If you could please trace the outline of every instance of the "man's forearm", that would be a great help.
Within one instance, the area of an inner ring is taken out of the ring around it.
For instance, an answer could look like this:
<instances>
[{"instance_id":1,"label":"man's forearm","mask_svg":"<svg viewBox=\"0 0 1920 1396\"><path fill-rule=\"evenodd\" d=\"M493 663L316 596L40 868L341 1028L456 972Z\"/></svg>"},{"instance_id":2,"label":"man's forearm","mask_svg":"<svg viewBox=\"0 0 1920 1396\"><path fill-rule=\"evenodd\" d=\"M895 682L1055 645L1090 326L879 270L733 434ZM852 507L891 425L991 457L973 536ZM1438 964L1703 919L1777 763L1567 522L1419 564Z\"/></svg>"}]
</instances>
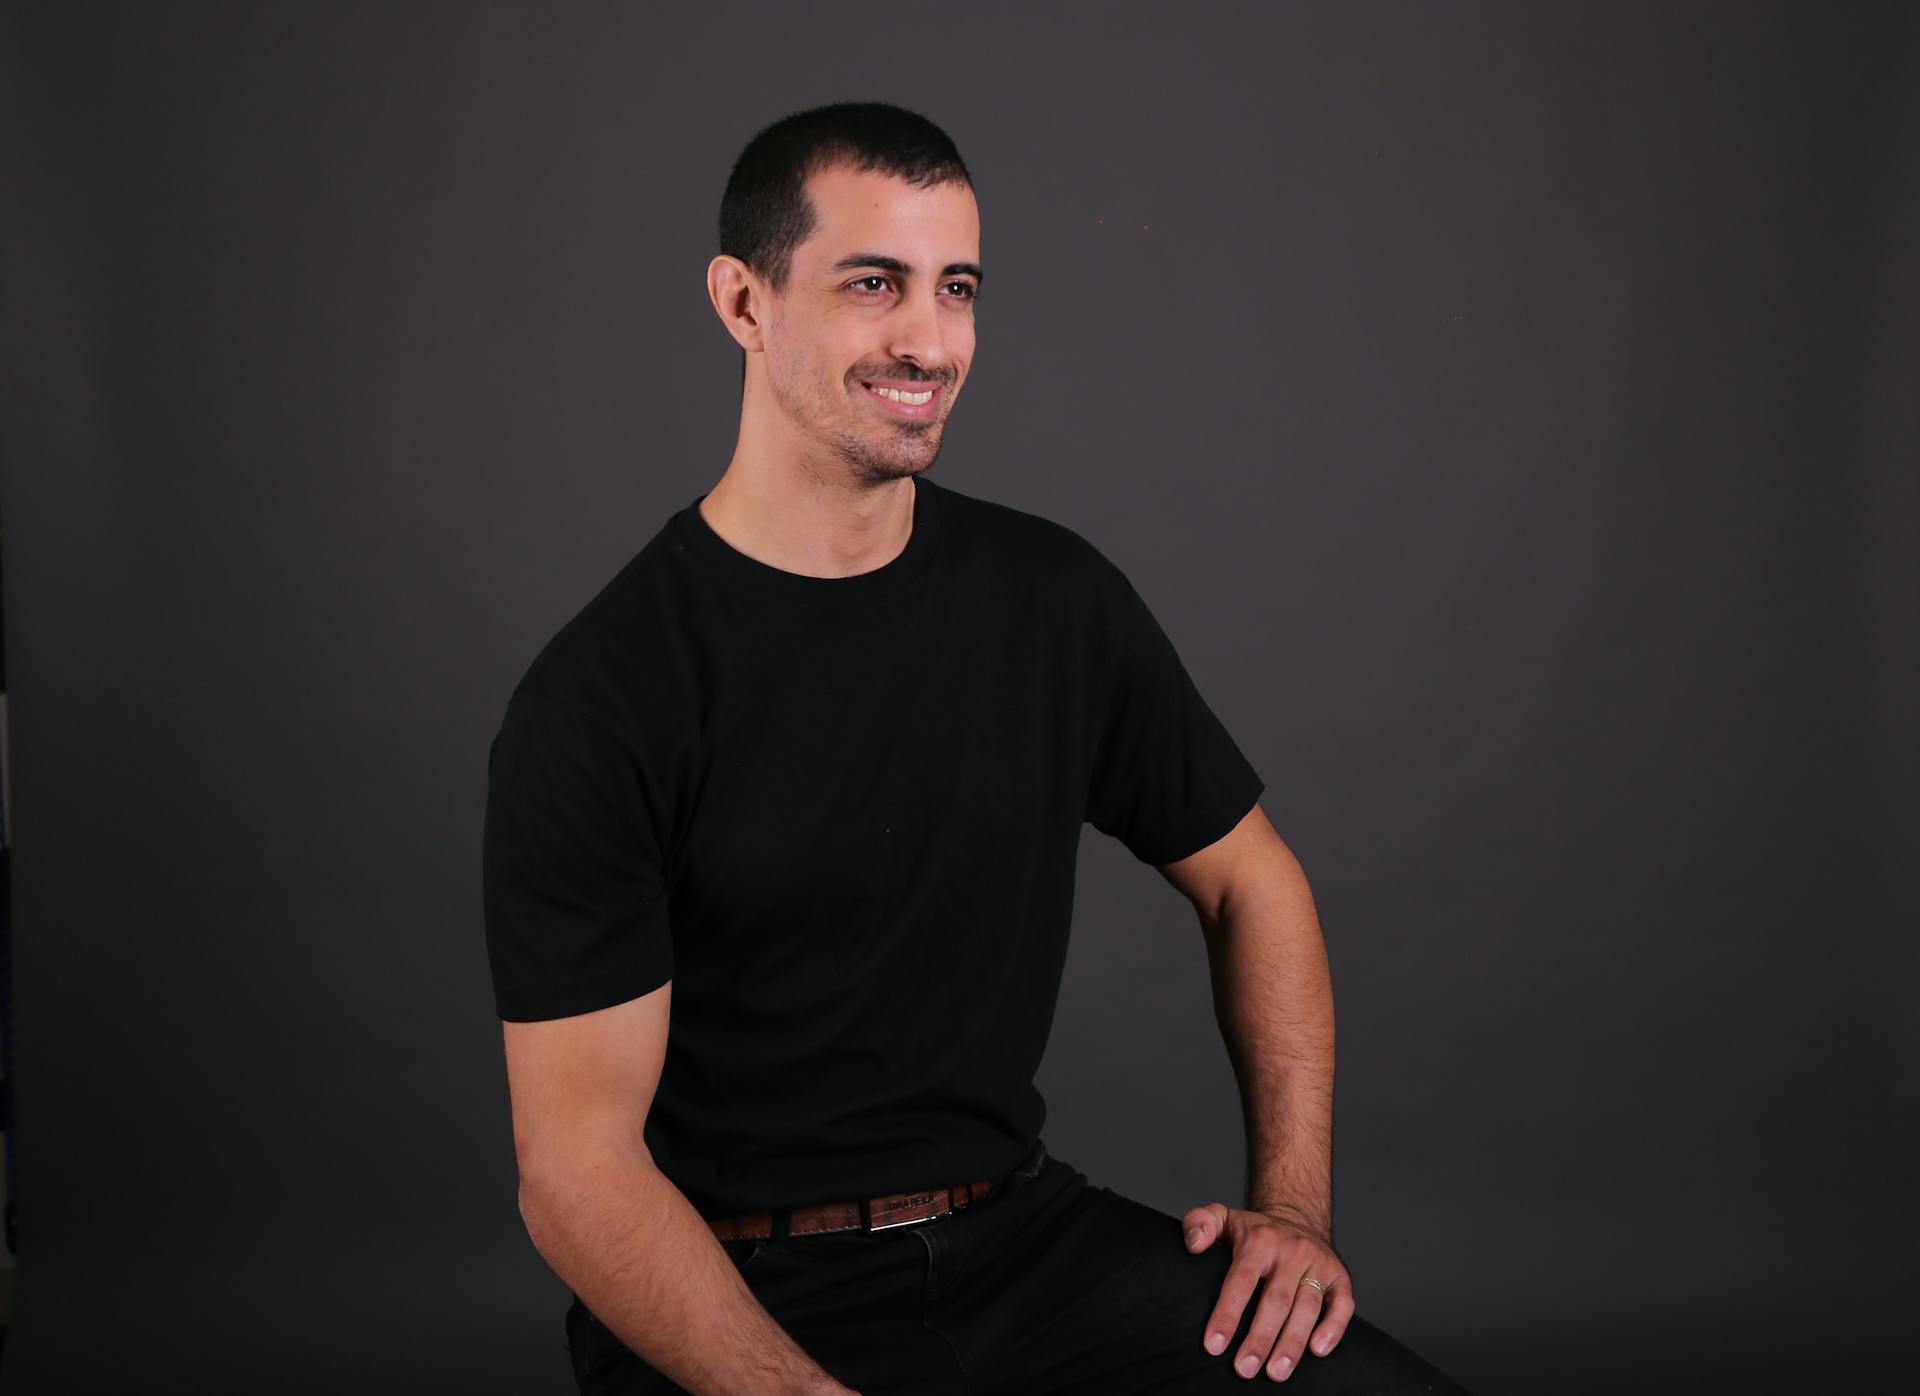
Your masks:
<instances>
[{"instance_id":1,"label":"man's forearm","mask_svg":"<svg viewBox=\"0 0 1920 1396\"><path fill-rule=\"evenodd\" d=\"M1306 878L1289 851L1260 881L1229 898L1214 918L1201 918L1208 949L1215 1012L1242 1097L1248 1151L1247 1204L1250 1209L1291 1214L1332 1244L1331 1150L1334 1067L1334 1011L1326 951Z\"/></svg>"},{"instance_id":2,"label":"man's forearm","mask_svg":"<svg viewBox=\"0 0 1920 1396\"><path fill-rule=\"evenodd\" d=\"M847 1391L797 1345L756 1300L715 1235L686 1197L642 1154L605 1151L588 1159L577 1159L539 1179L522 1179L521 1210L535 1247L559 1277L633 1352L696 1396L822 1396Z\"/></svg>"}]
</instances>

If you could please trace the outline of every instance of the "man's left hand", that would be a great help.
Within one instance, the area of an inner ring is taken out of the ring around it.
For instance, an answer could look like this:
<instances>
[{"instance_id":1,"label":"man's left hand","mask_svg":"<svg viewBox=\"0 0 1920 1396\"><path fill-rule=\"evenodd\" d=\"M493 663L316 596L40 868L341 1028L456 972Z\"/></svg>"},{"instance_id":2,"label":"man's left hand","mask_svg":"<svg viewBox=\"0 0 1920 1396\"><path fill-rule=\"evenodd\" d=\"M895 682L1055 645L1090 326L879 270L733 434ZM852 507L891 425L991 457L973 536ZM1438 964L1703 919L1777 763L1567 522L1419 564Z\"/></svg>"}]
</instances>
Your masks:
<instances>
[{"instance_id":1,"label":"man's left hand","mask_svg":"<svg viewBox=\"0 0 1920 1396\"><path fill-rule=\"evenodd\" d=\"M1232 1263L1206 1330L1205 1348L1216 1355L1223 1352L1262 1276L1267 1283L1234 1366L1241 1375L1252 1377L1265 1362L1269 1377L1284 1381L1295 1369L1311 1335L1312 1352L1325 1357L1340 1340L1356 1307L1351 1277L1328 1240L1303 1219L1281 1211L1241 1211L1216 1202L1193 1208L1182 1219L1190 1254L1204 1251L1224 1234L1232 1249ZM1302 1281L1308 1278L1321 1282L1325 1293Z\"/></svg>"}]
</instances>

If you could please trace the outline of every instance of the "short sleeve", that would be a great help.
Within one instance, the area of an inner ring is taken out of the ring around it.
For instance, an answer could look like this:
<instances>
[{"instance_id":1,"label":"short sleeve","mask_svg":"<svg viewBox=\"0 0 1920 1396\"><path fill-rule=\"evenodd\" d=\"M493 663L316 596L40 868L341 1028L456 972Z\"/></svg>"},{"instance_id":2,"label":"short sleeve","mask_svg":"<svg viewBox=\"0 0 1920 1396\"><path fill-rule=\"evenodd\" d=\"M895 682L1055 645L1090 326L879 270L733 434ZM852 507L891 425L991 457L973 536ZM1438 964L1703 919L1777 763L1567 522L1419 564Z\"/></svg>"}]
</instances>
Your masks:
<instances>
[{"instance_id":1,"label":"short sleeve","mask_svg":"<svg viewBox=\"0 0 1920 1396\"><path fill-rule=\"evenodd\" d=\"M1088 794L1086 821L1123 843L1139 861L1157 865L1174 862L1206 847L1230 831L1252 808L1264 784L1196 688L1167 635L1126 577L1106 562L1108 585L1102 588L1106 645L1105 701Z\"/></svg>"},{"instance_id":2,"label":"short sleeve","mask_svg":"<svg viewBox=\"0 0 1920 1396\"><path fill-rule=\"evenodd\" d=\"M484 923L497 1015L504 1021L544 1020L589 1012L642 996L672 978L673 960L659 815L638 759L603 723L564 701L523 687L514 693L489 751L483 850Z\"/></svg>"}]
</instances>

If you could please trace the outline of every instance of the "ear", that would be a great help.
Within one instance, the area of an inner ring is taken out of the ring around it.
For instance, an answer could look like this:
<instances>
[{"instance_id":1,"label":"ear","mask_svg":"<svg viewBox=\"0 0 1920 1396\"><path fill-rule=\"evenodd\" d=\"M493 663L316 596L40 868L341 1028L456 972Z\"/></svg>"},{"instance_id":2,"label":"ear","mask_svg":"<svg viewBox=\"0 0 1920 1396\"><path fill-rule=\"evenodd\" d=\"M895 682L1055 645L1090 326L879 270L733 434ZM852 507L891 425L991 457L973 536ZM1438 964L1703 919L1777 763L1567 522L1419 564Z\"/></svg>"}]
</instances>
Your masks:
<instances>
[{"instance_id":1,"label":"ear","mask_svg":"<svg viewBox=\"0 0 1920 1396\"><path fill-rule=\"evenodd\" d=\"M737 258L723 254L712 259L707 270L707 286L711 302L723 325L744 351L757 352L764 348L764 329L762 318L767 293L747 266Z\"/></svg>"}]
</instances>

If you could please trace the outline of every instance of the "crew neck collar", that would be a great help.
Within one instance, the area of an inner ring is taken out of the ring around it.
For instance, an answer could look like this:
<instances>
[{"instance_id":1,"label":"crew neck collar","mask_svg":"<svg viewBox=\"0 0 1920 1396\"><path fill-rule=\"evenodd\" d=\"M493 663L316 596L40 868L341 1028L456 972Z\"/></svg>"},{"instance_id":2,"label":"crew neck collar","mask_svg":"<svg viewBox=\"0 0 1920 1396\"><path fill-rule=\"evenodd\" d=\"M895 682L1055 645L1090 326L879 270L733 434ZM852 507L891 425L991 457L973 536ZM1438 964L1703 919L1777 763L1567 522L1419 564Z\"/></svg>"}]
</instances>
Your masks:
<instances>
[{"instance_id":1,"label":"crew neck collar","mask_svg":"<svg viewBox=\"0 0 1920 1396\"><path fill-rule=\"evenodd\" d=\"M875 569L839 578L812 577L772 566L735 549L716 533L698 509L707 494L696 497L673 521L684 545L729 577L760 592L805 605L830 607L871 600L910 582L924 570L937 552L941 523L940 488L922 475L913 477L913 516L910 537L900 554Z\"/></svg>"}]
</instances>

